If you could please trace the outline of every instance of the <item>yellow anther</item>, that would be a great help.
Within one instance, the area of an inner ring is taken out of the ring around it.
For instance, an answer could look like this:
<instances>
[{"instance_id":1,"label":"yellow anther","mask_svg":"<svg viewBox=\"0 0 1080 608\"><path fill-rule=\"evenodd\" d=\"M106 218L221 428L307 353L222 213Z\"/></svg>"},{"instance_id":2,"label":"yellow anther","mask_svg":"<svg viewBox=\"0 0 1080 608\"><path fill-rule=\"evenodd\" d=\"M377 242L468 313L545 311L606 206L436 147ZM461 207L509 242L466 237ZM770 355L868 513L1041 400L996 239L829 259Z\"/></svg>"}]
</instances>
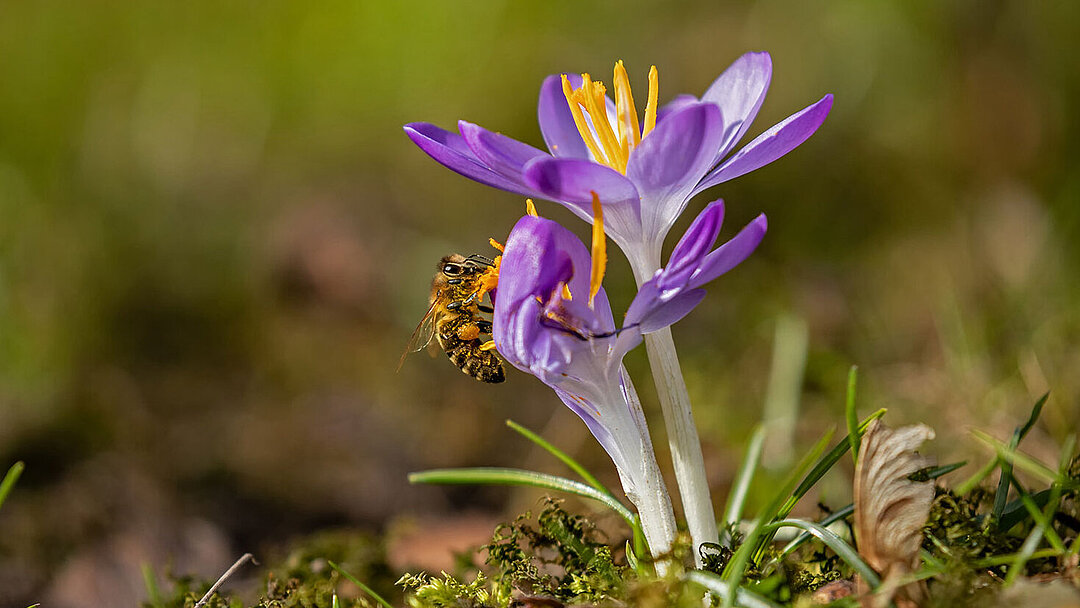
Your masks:
<instances>
[{"instance_id":1,"label":"yellow anther","mask_svg":"<svg viewBox=\"0 0 1080 608\"><path fill-rule=\"evenodd\" d=\"M642 138L648 135L654 128L656 123L658 93L658 72L655 65L651 67L649 74L649 88L647 105L645 110L644 123L642 134Z\"/></svg>"},{"instance_id":2,"label":"yellow anther","mask_svg":"<svg viewBox=\"0 0 1080 608\"><path fill-rule=\"evenodd\" d=\"M480 348L483 351L487 351L492 350L496 348L496 343L492 340L488 340L481 345Z\"/></svg>"},{"instance_id":3,"label":"yellow anther","mask_svg":"<svg viewBox=\"0 0 1080 608\"><path fill-rule=\"evenodd\" d=\"M606 164L606 158L592 134L592 132L587 123L584 116L581 105L578 100L579 96L576 91L572 88L566 75L562 75L562 82L564 95L566 98L576 126L585 144L594 157L597 161Z\"/></svg>"},{"instance_id":4,"label":"yellow anther","mask_svg":"<svg viewBox=\"0 0 1080 608\"><path fill-rule=\"evenodd\" d=\"M572 294L570 290L568 285L564 283L562 287L562 298L567 301L572 301Z\"/></svg>"},{"instance_id":5,"label":"yellow anther","mask_svg":"<svg viewBox=\"0 0 1080 608\"><path fill-rule=\"evenodd\" d=\"M649 74L649 92L643 125L639 125L628 76L622 60L614 64L613 83L616 111L615 120L617 124L613 126L607 112L606 90L602 82L592 81L588 73L582 74L583 85L577 89L572 88L566 75L562 76L563 91L576 126L583 141L596 161L625 174L630 152L655 128L658 96L658 73L655 66L651 67ZM587 121L584 113L588 113L591 124Z\"/></svg>"},{"instance_id":6,"label":"yellow anther","mask_svg":"<svg viewBox=\"0 0 1080 608\"><path fill-rule=\"evenodd\" d=\"M504 252L505 248L504 245L492 238L489 238L489 245L500 252Z\"/></svg>"},{"instance_id":7,"label":"yellow anther","mask_svg":"<svg viewBox=\"0 0 1080 608\"><path fill-rule=\"evenodd\" d=\"M592 264L590 280L589 308L593 307L595 297L599 291L605 273L607 257L606 252L606 235L604 230L603 213L602 205L596 192L592 192L593 223L592 234Z\"/></svg>"},{"instance_id":8,"label":"yellow anther","mask_svg":"<svg viewBox=\"0 0 1080 608\"><path fill-rule=\"evenodd\" d=\"M639 125L637 123L638 117L632 94L628 76L623 63L620 59L616 64L614 69L613 82L617 112L619 136L624 154L628 154L640 141Z\"/></svg>"},{"instance_id":9,"label":"yellow anther","mask_svg":"<svg viewBox=\"0 0 1080 608\"><path fill-rule=\"evenodd\" d=\"M625 174L627 157L608 119L606 101L606 90L602 82L593 82L588 74L582 74L583 82L582 90L584 94L585 108L589 113L598 138L606 153L609 166Z\"/></svg>"},{"instance_id":10,"label":"yellow anther","mask_svg":"<svg viewBox=\"0 0 1080 608\"><path fill-rule=\"evenodd\" d=\"M539 217L537 211L533 202L531 198L526 198L526 213L531 216L535 217Z\"/></svg>"}]
</instances>

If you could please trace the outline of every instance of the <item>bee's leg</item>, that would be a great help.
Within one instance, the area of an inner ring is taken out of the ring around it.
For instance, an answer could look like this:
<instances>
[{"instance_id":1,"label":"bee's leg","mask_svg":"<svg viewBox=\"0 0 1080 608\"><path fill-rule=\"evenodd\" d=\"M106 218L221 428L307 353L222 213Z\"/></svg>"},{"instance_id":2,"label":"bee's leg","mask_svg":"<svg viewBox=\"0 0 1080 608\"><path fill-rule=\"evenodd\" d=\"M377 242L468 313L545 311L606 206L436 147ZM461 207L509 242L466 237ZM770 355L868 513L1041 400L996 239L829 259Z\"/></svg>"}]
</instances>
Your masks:
<instances>
[{"instance_id":1,"label":"bee's leg","mask_svg":"<svg viewBox=\"0 0 1080 608\"><path fill-rule=\"evenodd\" d=\"M489 340L481 344L480 349L484 351L488 351L492 350L496 348L496 346L493 340Z\"/></svg>"},{"instance_id":2,"label":"bee's leg","mask_svg":"<svg viewBox=\"0 0 1080 608\"><path fill-rule=\"evenodd\" d=\"M493 328L491 322L484 320L480 320L475 323L481 334L491 334Z\"/></svg>"},{"instance_id":3,"label":"bee's leg","mask_svg":"<svg viewBox=\"0 0 1080 608\"><path fill-rule=\"evenodd\" d=\"M488 305L480 304L479 303L477 307L480 312L489 313L493 313L494 311L493 307Z\"/></svg>"}]
</instances>

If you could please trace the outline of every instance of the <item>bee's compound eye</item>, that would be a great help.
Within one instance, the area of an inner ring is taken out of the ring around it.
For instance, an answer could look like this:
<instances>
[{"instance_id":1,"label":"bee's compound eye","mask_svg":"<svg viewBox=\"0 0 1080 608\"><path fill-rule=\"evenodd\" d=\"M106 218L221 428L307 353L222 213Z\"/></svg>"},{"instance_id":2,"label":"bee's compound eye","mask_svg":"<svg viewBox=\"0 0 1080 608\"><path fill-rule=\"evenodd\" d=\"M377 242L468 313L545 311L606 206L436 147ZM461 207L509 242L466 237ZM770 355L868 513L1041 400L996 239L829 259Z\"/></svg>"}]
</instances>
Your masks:
<instances>
[{"instance_id":1,"label":"bee's compound eye","mask_svg":"<svg viewBox=\"0 0 1080 608\"><path fill-rule=\"evenodd\" d=\"M444 265L443 270L442 268L443 273L449 276L456 276L462 274L462 268L460 264L449 263Z\"/></svg>"}]
</instances>

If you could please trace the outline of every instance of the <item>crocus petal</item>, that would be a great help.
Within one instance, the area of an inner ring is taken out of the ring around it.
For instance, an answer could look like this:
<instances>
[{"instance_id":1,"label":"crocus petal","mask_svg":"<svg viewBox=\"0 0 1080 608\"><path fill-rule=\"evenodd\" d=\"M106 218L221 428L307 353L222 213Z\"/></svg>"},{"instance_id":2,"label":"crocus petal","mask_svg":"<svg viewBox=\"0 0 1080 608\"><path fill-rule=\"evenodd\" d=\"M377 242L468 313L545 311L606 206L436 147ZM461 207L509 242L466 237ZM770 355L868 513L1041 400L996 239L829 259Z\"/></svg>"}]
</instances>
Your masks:
<instances>
[{"instance_id":1,"label":"crocus petal","mask_svg":"<svg viewBox=\"0 0 1080 608\"><path fill-rule=\"evenodd\" d=\"M550 157L546 152L498 133L494 133L479 126L465 121L459 121L459 131L472 153L484 164L497 173L508 179L525 186L521 176L525 163L537 157Z\"/></svg>"},{"instance_id":2,"label":"crocus petal","mask_svg":"<svg viewBox=\"0 0 1080 608\"><path fill-rule=\"evenodd\" d=\"M701 100L692 95L686 94L680 94L659 108L657 112L657 123L661 122L668 116L679 110L684 108L692 104L699 103Z\"/></svg>"},{"instance_id":3,"label":"crocus petal","mask_svg":"<svg viewBox=\"0 0 1080 608\"><path fill-rule=\"evenodd\" d=\"M760 135L703 179L694 192L700 192L710 187L757 169L778 159L808 139L823 123L832 106L833 96L829 94L820 100L775 125Z\"/></svg>"},{"instance_id":4,"label":"crocus petal","mask_svg":"<svg viewBox=\"0 0 1080 608\"><path fill-rule=\"evenodd\" d=\"M528 196L535 196L534 192L525 186L495 172L477 158L460 135L447 131L429 123L410 123L404 127L405 132L414 143L435 160L446 167L472 180L500 189Z\"/></svg>"},{"instance_id":5,"label":"crocus petal","mask_svg":"<svg viewBox=\"0 0 1080 608\"><path fill-rule=\"evenodd\" d=\"M692 289L700 286L713 280L735 267L747 258L761 242L767 230L767 219L765 215L761 214L740 231L736 236L707 255L697 271L690 279L687 286Z\"/></svg>"},{"instance_id":6,"label":"crocus petal","mask_svg":"<svg viewBox=\"0 0 1080 608\"><path fill-rule=\"evenodd\" d=\"M724 214L724 205L721 199L709 204L695 219L673 250L659 280L659 287L663 289L670 284L684 285L714 244L722 226Z\"/></svg>"},{"instance_id":7,"label":"crocus petal","mask_svg":"<svg viewBox=\"0 0 1080 608\"><path fill-rule=\"evenodd\" d=\"M576 126L563 90L560 75L550 75L542 83L538 104L538 117L539 125L545 141L552 155L559 157L589 159L589 153ZM582 81L579 74L567 74L572 87L580 87Z\"/></svg>"},{"instance_id":8,"label":"crocus petal","mask_svg":"<svg viewBox=\"0 0 1080 608\"><path fill-rule=\"evenodd\" d=\"M655 280L651 280L642 285L630 306L625 317L624 328L637 327L643 333L649 333L669 326L680 320L702 301L705 295L705 289L695 289L687 291L679 290L671 295L663 293Z\"/></svg>"},{"instance_id":9,"label":"crocus petal","mask_svg":"<svg viewBox=\"0 0 1080 608\"><path fill-rule=\"evenodd\" d=\"M590 161L577 159L537 158L527 164L523 175L525 184L539 192L546 198L560 202L587 222L592 223L592 192L596 193L603 204L605 224L609 234L622 246L641 238L640 198L634 184L625 176L610 168Z\"/></svg>"},{"instance_id":10,"label":"crocus petal","mask_svg":"<svg viewBox=\"0 0 1080 608\"><path fill-rule=\"evenodd\" d=\"M642 224L646 234L663 236L684 208L694 187L714 163L714 155L723 135L723 119L717 105L701 103L689 105L667 117L632 151L628 162L626 175L637 187L645 204L642 205Z\"/></svg>"},{"instance_id":11,"label":"crocus petal","mask_svg":"<svg viewBox=\"0 0 1080 608\"><path fill-rule=\"evenodd\" d=\"M725 119L725 136L714 160L719 161L742 138L755 118L766 95L771 79L772 67L770 55L766 52L744 54L739 58L713 82L702 97L702 101L714 103L720 108Z\"/></svg>"}]
</instances>

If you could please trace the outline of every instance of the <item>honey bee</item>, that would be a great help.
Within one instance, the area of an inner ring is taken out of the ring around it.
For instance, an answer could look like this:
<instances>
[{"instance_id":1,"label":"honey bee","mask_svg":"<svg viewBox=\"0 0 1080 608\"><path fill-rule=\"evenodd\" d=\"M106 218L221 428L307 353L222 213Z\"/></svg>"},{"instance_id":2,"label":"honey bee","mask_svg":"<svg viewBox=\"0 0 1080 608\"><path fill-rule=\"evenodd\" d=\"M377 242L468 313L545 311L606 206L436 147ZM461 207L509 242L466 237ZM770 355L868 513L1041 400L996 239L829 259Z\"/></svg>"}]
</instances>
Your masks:
<instances>
[{"instance_id":1,"label":"honey bee","mask_svg":"<svg viewBox=\"0 0 1080 608\"><path fill-rule=\"evenodd\" d=\"M493 343L480 341L481 334L491 335L492 323L481 316L481 312L492 313L494 309L482 303L483 295L491 288L497 268L496 261L481 255L464 256L454 254L444 257L439 263L432 284L429 309L413 333L399 364L399 370L407 354L423 349L435 338L450 360L464 373L482 382L501 383L505 378L502 362L492 349Z\"/></svg>"}]
</instances>

